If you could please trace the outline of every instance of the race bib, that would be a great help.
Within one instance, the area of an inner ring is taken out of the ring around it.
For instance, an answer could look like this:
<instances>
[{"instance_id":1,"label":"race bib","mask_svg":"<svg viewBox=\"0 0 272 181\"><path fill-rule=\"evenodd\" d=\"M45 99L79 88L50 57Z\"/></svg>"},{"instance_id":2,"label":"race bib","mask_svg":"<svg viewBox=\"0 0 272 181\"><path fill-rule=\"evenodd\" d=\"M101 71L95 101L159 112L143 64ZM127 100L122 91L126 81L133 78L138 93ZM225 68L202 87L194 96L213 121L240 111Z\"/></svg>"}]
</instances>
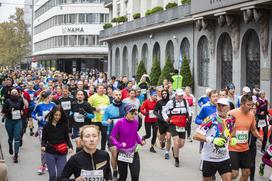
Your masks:
<instances>
[{"instance_id":1,"label":"race bib","mask_svg":"<svg viewBox=\"0 0 272 181\"><path fill-rule=\"evenodd\" d=\"M157 118L157 117L153 112L153 110L149 110L149 118Z\"/></svg>"},{"instance_id":2,"label":"race bib","mask_svg":"<svg viewBox=\"0 0 272 181\"><path fill-rule=\"evenodd\" d=\"M267 124L267 123L265 119L262 119L258 121L258 125L257 126L258 128L262 128L268 125Z\"/></svg>"},{"instance_id":3,"label":"race bib","mask_svg":"<svg viewBox=\"0 0 272 181\"><path fill-rule=\"evenodd\" d=\"M178 133L183 132L185 132L185 130L186 132L185 127L182 127L176 126L176 130Z\"/></svg>"},{"instance_id":4,"label":"race bib","mask_svg":"<svg viewBox=\"0 0 272 181\"><path fill-rule=\"evenodd\" d=\"M30 100L33 101L34 99L34 94L29 94L30 96Z\"/></svg>"},{"instance_id":5,"label":"race bib","mask_svg":"<svg viewBox=\"0 0 272 181\"><path fill-rule=\"evenodd\" d=\"M70 110L71 108L71 102L69 101L63 101L65 102L61 102L61 107L62 105L63 110Z\"/></svg>"},{"instance_id":6,"label":"race bib","mask_svg":"<svg viewBox=\"0 0 272 181\"><path fill-rule=\"evenodd\" d=\"M147 90L145 89L141 89L141 93L144 94L148 93L147 92Z\"/></svg>"},{"instance_id":7,"label":"race bib","mask_svg":"<svg viewBox=\"0 0 272 181\"><path fill-rule=\"evenodd\" d=\"M236 132L237 143L244 144L242 143L247 143L248 141L248 131L236 131Z\"/></svg>"},{"instance_id":8,"label":"race bib","mask_svg":"<svg viewBox=\"0 0 272 181\"><path fill-rule=\"evenodd\" d=\"M44 118L47 116L50 111L46 110L48 111L43 111L42 114Z\"/></svg>"},{"instance_id":9,"label":"race bib","mask_svg":"<svg viewBox=\"0 0 272 181\"><path fill-rule=\"evenodd\" d=\"M81 114L77 112L74 113L74 118L75 122L82 123L85 121L84 115Z\"/></svg>"},{"instance_id":10,"label":"race bib","mask_svg":"<svg viewBox=\"0 0 272 181\"><path fill-rule=\"evenodd\" d=\"M172 109L171 113L174 114L180 114L181 110L180 108L175 108L173 109Z\"/></svg>"},{"instance_id":11,"label":"race bib","mask_svg":"<svg viewBox=\"0 0 272 181\"><path fill-rule=\"evenodd\" d=\"M226 147L217 147L214 145L213 144L213 149L212 153L210 157L212 159L221 159L226 157L228 151Z\"/></svg>"},{"instance_id":12,"label":"race bib","mask_svg":"<svg viewBox=\"0 0 272 181\"><path fill-rule=\"evenodd\" d=\"M20 110L15 110L13 111L12 112L12 120L16 120L21 119L21 114Z\"/></svg>"},{"instance_id":13,"label":"race bib","mask_svg":"<svg viewBox=\"0 0 272 181\"><path fill-rule=\"evenodd\" d=\"M85 179L85 181L104 181L104 175L103 170L83 170L82 168L80 176L84 177Z\"/></svg>"},{"instance_id":14,"label":"race bib","mask_svg":"<svg viewBox=\"0 0 272 181\"><path fill-rule=\"evenodd\" d=\"M133 161L134 156L134 152L132 153L125 153L119 152L118 156L118 160L124 162L128 163L132 163Z\"/></svg>"}]
</instances>

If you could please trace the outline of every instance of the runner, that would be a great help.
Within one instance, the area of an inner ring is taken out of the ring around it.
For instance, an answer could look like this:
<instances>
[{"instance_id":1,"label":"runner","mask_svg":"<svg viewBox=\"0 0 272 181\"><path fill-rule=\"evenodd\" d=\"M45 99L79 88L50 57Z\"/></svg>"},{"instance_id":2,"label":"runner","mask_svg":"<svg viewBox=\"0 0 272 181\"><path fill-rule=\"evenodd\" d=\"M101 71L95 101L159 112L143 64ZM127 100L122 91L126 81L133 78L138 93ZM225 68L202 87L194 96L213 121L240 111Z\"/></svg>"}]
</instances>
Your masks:
<instances>
[{"instance_id":1,"label":"runner","mask_svg":"<svg viewBox=\"0 0 272 181\"><path fill-rule=\"evenodd\" d=\"M45 152L46 162L48 168L49 176L49 181L58 181L60 177L66 162L66 156L67 152L72 153L73 149L68 133L67 121L66 120L66 115L61 106L56 106L56 107L52 109L46 117L48 121L44 126L43 129L41 147L42 152Z\"/></svg>"},{"instance_id":2,"label":"runner","mask_svg":"<svg viewBox=\"0 0 272 181\"><path fill-rule=\"evenodd\" d=\"M145 129L146 133L144 137L143 135L143 139L145 140L151 137L151 128L153 132L151 143L150 152L155 153L156 153L156 150L154 148L156 141L158 129L158 122L157 124L158 119L157 117L153 112L157 102L156 99L157 97L156 90L151 90L150 93L150 99L144 101L144 102L140 108L141 113L145 116L144 119L145 125Z\"/></svg>"},{"instance_id":3,"label":"runner","mask_svg":"<svg viewBox=\"0 0 272 181\"><path fill-rule=\"evenodd\" d=\"M172 148L174 159L175 157L175 166L179 168L179 150L184 146L185 142L185 133L186 121L191 119L191 110L187 101L183 98L184 92L182 89L177 89L175 94L175 98L169 100L165 107L162 111L163 118L168 122L170 122L169 129L170 133L171 131L171 136L173 137L174 145ZM170 112L170 116L169 117L168 112Z\"/></svg>"},{"instance_id":4,"label":"runner","mask_svg":"<svg viewBox=\"0 0 272 181\"><path fill-rule=\"evenodd\" d=\"M166 143L166 148L165 155L165 159L170 159L169 153L171 145L171 134L168 129L169 127L169 123L165 121L162 114L162 110L164 109L166 105L169 100L169 94L167 90L162 90L162 99L156 103L156 105L153 112L158 118L158 124L160 137L159 138L161 146L161 148L164 148L165 146L165 141Z\"/></svg>"},{"instance_id":5,"label":"runner","mask_svg":"<svg viewBox=\"0 0 272 181\"><path fill-rule=\"evenodd\" d=\"M112 144L117 147L118 153L118 157L117 161L119 173L120 177L119 177L118 181L126 181L127 177L127 167L129 166L130 170L131 180L134 181L138 181L139 179L140 167L140 159L139 154L136 148L137 148L137 144L139 144L144 145L145 143L137 132L138 125L138 121L136 120L135 119L135 114L137 114L137 109L132 105L128 104L125 106L126 116L118 121L115 125L112 131L110 138Z\"/></svg>"},{"instance_id":6,"label":"runner","mask_svg":"<svg viewBox=\"0 0 272 181\"><path fill-rule=\"evenodd\" d=\"M228 92L226 89L221 89L219 92L219 98L228 98L228 94L227 96ZM235 107L235 106L229 99L230 106L230 110L234 109Z\"/></svg>"},{"instance_id":7,"label":"runner","mask_svg":"<svg viewBox=\"0 0 272 181\"><path fill-rule=\"evenodd\" d=\"M60 181L67 181L71 180L80 181L84 181L89 180L87 181L99 180L112 181L112 175L110 165L110 157L108 153L102 150L97 150L97 146L100 140L99 131L97 127L93 125L86 125L81 128L80 133L80 141L83 147L81 151L71 157L66 164L63 171L61 176ZM73 175L75 179L69 179Z\"/></svg>"},{"instance_id":8,"label":"runner","mask_svg":"<svg viewBox=\"0 0 272 181\"><path fill-rule=\"evenodd\" d=\"M245 94L247 95L242 96L241 101L241 107L230 111L229 114L233 116L235 119L235 127L234 127L237 140L237 144L234 146L229 146L232 170L232 178L235 179L238 177L239 173L239 168L243 169L242 170L242 173L240 178L238 179L241 181L247 181L249 176L250 176L250 170L252 162L252 160L250 154L248 142L248 133L250 132L257 138L262 142L262 138L256 128L256 121L254 115L250 112L250 108L251 110L253 104L251 95Z\"/></svg>"},{"instance_id":9,"label":"runner","mask_svg":"<svg viewBox=\"0 0 272 181\"><path fill-rule=\"evenodd\" d=\"M205 104L210 101L210 96L209 96L211 91L213 90L211 88L207 88L206 90L206 94L200 97L198 101L198 105L200 108Z\"/></svg>"},{"instance_id":10,"label":"runner","mask_svg":"<svg viewBox=\"0 0 272 181\"><path fill-rule=\"evenodd\" d=\"M247 94L251 93L251 91L249 87L245 86L246 87L243 87L242 91L242 95L238 98L237 105L238 109L240 107L241 101L242 96Z\"/></svg>"},{"instance_id":11,"label":"runner","mask_svg":"<svg viewBox=\"0 0 272 181\"><path fill-rule=\"evenodd\" d=\"M203 161L202 171L203 177L203 181L212 181L212 178L216 173L218 171L223 181L231 181L231 163L229 155L228 148L229 143L235 145L237 141L235 137L232 137L232 133L235 120L232 116L227 116L227 114L230 109L229 105L229 101L225 98L220 98L217 102L217 112L207 117L199 127L196 132L194 139L199 141L204 142L204 146L203 146L201 158Z\"/></svg>"},{"instance_id":12,"label":"runner","mask_svg":"<svg viewBox=\"0 0 272 181\"><path fill-rule=\"evenodd\" d=\"M266 165L272 168L272 145L270 145L267 150L262 157L262 162L260 163L259 170L259 175L262 176L264 175L264 171L265 165ZM272 175L271 173L269 180L270 181L272 181Z\"/></svg>"}]
</instances>

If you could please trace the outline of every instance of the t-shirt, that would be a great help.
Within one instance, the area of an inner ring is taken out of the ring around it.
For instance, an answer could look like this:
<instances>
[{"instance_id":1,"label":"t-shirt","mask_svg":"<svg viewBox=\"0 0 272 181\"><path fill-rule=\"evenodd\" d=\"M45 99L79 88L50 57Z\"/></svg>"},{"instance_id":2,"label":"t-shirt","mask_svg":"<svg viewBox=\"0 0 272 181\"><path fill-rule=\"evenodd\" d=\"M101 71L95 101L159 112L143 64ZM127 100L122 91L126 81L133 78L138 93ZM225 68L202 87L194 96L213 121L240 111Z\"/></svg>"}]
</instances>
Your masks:
<instances>
[{"instance_id":1,"label":"t-shirt","mask_svg":"<svg viewBox=\"0 0 272 181\"><path fill-rule=\"evenodd\" d=\"M256 127L256 123L255 116L250 112L246 114L242 113L241 109L240 108L236 108L236 109L230 111L229 114L233 116L235 118L234 133L237 139L237 144L234 146L229 146L229 150L231 151L238 152L244 152L248 150L249 150L248 137L250 130Z\"/></svg>"},{"instance_id":2,"label":"t-shirt","mask_svg":"<svg viewBox=\"0 0 272 181\"><path fill-rule=\"evenodd\" d=\"M221 137L227 139L226 144L222 147L218 147L216 146L212 143L205 142L201 154L202 160L214 162L220 162L229 159L229 153L228 148L229 142L228 140L230 139L233 128L235 121L234 117L230 116L229 116L225 119L220 118L216 112L205 119L204 120L202 124L200 125L196 131L201 134L206 136L207 137L212 137L216 138L217 137Z\"/></svg>"},{"instance_id":3,"label":"t-shirt","mask_svg":"<svg viewBox=\"0 0 272 181\"><path fill-rule=\"evenodd\" d=\"M100 112L96 112L95 115L95 119L94 117L93 122L102 122L103 115L106 108L106 107L110 105L110 101L108 96L106 95L102 95L102 96L96 93L97 94L92 95L89 99L88 101L91 106L96 108L100 108L101 110Z\"/></svg>"}]
</instances>

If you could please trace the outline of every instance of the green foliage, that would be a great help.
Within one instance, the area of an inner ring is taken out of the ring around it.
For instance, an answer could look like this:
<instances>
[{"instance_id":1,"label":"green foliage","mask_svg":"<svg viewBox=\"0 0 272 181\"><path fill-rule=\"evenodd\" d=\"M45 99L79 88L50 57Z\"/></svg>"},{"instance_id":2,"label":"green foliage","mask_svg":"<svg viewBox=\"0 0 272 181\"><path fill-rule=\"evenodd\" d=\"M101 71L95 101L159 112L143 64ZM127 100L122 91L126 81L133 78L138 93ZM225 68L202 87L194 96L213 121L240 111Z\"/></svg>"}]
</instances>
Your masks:
<instances>
[{"instance_id":1,"label":"green foliage","mask_svg":"<svg viewBox=\"0 0 272 181\"><path fill-rule=\"evenodd\" d=\"M116 23L117 21L117 17L114 17L111 21L112 23Z\"/></svg>"},{"instance_id":2,"label":"green foliage","mask_svg":"<svg viewBox=\"0 0 272 181\"><path fill-rule=\"evenodd\" d=\"M173 3L169 2L165 7L165 9L168 9L173 8L177 6L178 6L178 4L174 2Z\"/></svg>"},{"instance_id":3,"label":"green foliage","mask_svg":"<svg viewBox=\"0 0 272 181\"><path fill-rule=\"evenodd\" d=\"M139 82L143 74L147 73L144 62L142 59L137 67L137 71L136 76L137 82Z\"/></svg>"},{"instance_id":4,"label":"green foliage","mask_svg":"<svg viewBox=\"0 0 272 181\"><path fill-rule=\"evenodd\" d=\"M156 57L155 59L154 57L153 62L150 74L150 85L155 86L157 85L159 78L161 74L161 72L160 63Z\"/></svg>"},{"instance_id":5,"label":"green foliage","mask_svg":"<svg viewBox=\"0 0 272 181\"><path fill-rule=\"evenodd\" d=\"M113 18L111 22L114 23L120 23L128 21L128 18L125 16L121 16Z\"/></svg>"},{"instance_id":6,"label":"green foliage","mask_svg":"<svg viewBox=\"0 0 272 181\"><path fill-rule=\"evenodd\" d=\"M141 17L141 14L139 13L134 13L133 15L133 19L137 19Z\"/></svg>"},{"instance_id":7,"label":"green foliage","mask_svg":"<svg viewBox=\"0 0 272 181\"><path fill-rule=\"evenodd\" d=\"M160 11L163 11L163 8L161 6L157 6L152 9L151 10L149 9L146 11L145 16L146 16L156 13Z\"/></svg>"},{"instance_id":8,"label":"green foliage","mask_svg":"<svg viewBox=\"0 0 272 181\"><path fill-rule=\"evenodd\" d=\"M191 3L191 0L181 0L182 5L189 4Z\"/></svg>"},{"instance_id":9,"label":"green foliage","mask_svg":"<svg viewBox=\"0 0 272 181\"><path fill-rule=\"evenodd\" d=\"M103 25L104 30L105 29L112 28L112 24L111 23L107 23Z\"/></svg>"},{"instance_id":10,"label":"green foliage","mask_svg":"<svg viewBox=\"0 0 272 181\"><path fill-rule=\"evenodd\" d=\"M169 56L168 56L165 64L161 73L161 74L159 78L158 85L162 85L164 79L171 80L172 75L170 74L173 73L174 70L173 63Z\"/></svg>"},{"instance_id":11,"label":"green foliage","mask_svg":"<svg viewBox=\"0 0 272 181\"><path fill-rule=\"evenodd\" d=\"M9 21L1 23L0 24L0 64L13 66L21 62L26 55L30 52L30 45L31 41L30 36L27 30L27 25L25 24L23 16L24 16L24 11L20 8L16 8L16 10L15 14L10 16Z\"/></svg>"},{"instance_id":12,"label":"green foliage","mask_svg":"<svg viewBox=\"0 0 272 181\"><path fill-rule=\"evenodd\" d=\"M183 87L184 87L188 86L192 88L193 84L193 81L191 72L189 62L187 58L186 57L185 55L183 58L181 69L181 74L183 78L183 82L182 83Z\"/></svg>"}]
</instances>

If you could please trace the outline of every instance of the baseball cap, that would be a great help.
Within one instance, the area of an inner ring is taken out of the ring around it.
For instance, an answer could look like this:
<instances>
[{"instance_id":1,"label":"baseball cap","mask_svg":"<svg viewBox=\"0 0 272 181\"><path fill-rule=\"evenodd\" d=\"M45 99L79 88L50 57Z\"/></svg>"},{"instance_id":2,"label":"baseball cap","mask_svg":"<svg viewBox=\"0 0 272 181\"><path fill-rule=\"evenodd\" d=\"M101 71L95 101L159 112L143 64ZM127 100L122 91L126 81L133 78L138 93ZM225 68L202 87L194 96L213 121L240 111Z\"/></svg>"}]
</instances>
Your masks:
<instances>
[{"instance_id":1,"label":"baseball cap","mask_svg":"<svg viewBox=\"0 0 272 181\"><path fill-rule=\"evenodd\" d=\"M235 89L235 85L232 83L230 83L226 86L228 90L233 89Z\"/></svg>"},{"instance_id":2,"label":"baseball cap","mask_svg":"<svg viewBox=\"0 0 272 181\"><path fill-rule=\"evenodd\" d=\"M229 100L226 98L220 98L217 102L217 104L226 105L226 106L230 106Z\"/></svg>"},{"instance_id":3,"label":"baseball cap","mask_svg":"<svg viewBox=\"0 0 272 181\"><path fill-rule=\"evenodd\" d=\"M183 89L177 89L175 93L176 95L180 96L184 94L184 93Z\"/></svg>"},{"instance_id":4,"label":"baseball cap","mask_svg":"<svg viewBox=\"0 0 272 181\"><path fill-rule=\"evenodd\" d=\"M250 88L246 86L244 87L243 87L242 91L246 93L247 93L251 92Z\"/></svg>"},{"instance_id":5,"label":"baseball cap","mask_svg":"<svg viewBox=\"0 0 272 181\"><path fill-rule=\"evenodd\" d=\"M130 112L137 110L137 108L132 104L127 104L125 105L125 109L126 115L129 111Z\"/></svg>"},{"instance_id":6,"label":"baseball cap","mask_svg":"<svg viewBox=\"0 0 272 181\"><path fill-rule=\"evenodd\" d=\"M158 93L154 90L150 92L150 96L158 95L156 94Z\"/></svg>"}]
</instances>

